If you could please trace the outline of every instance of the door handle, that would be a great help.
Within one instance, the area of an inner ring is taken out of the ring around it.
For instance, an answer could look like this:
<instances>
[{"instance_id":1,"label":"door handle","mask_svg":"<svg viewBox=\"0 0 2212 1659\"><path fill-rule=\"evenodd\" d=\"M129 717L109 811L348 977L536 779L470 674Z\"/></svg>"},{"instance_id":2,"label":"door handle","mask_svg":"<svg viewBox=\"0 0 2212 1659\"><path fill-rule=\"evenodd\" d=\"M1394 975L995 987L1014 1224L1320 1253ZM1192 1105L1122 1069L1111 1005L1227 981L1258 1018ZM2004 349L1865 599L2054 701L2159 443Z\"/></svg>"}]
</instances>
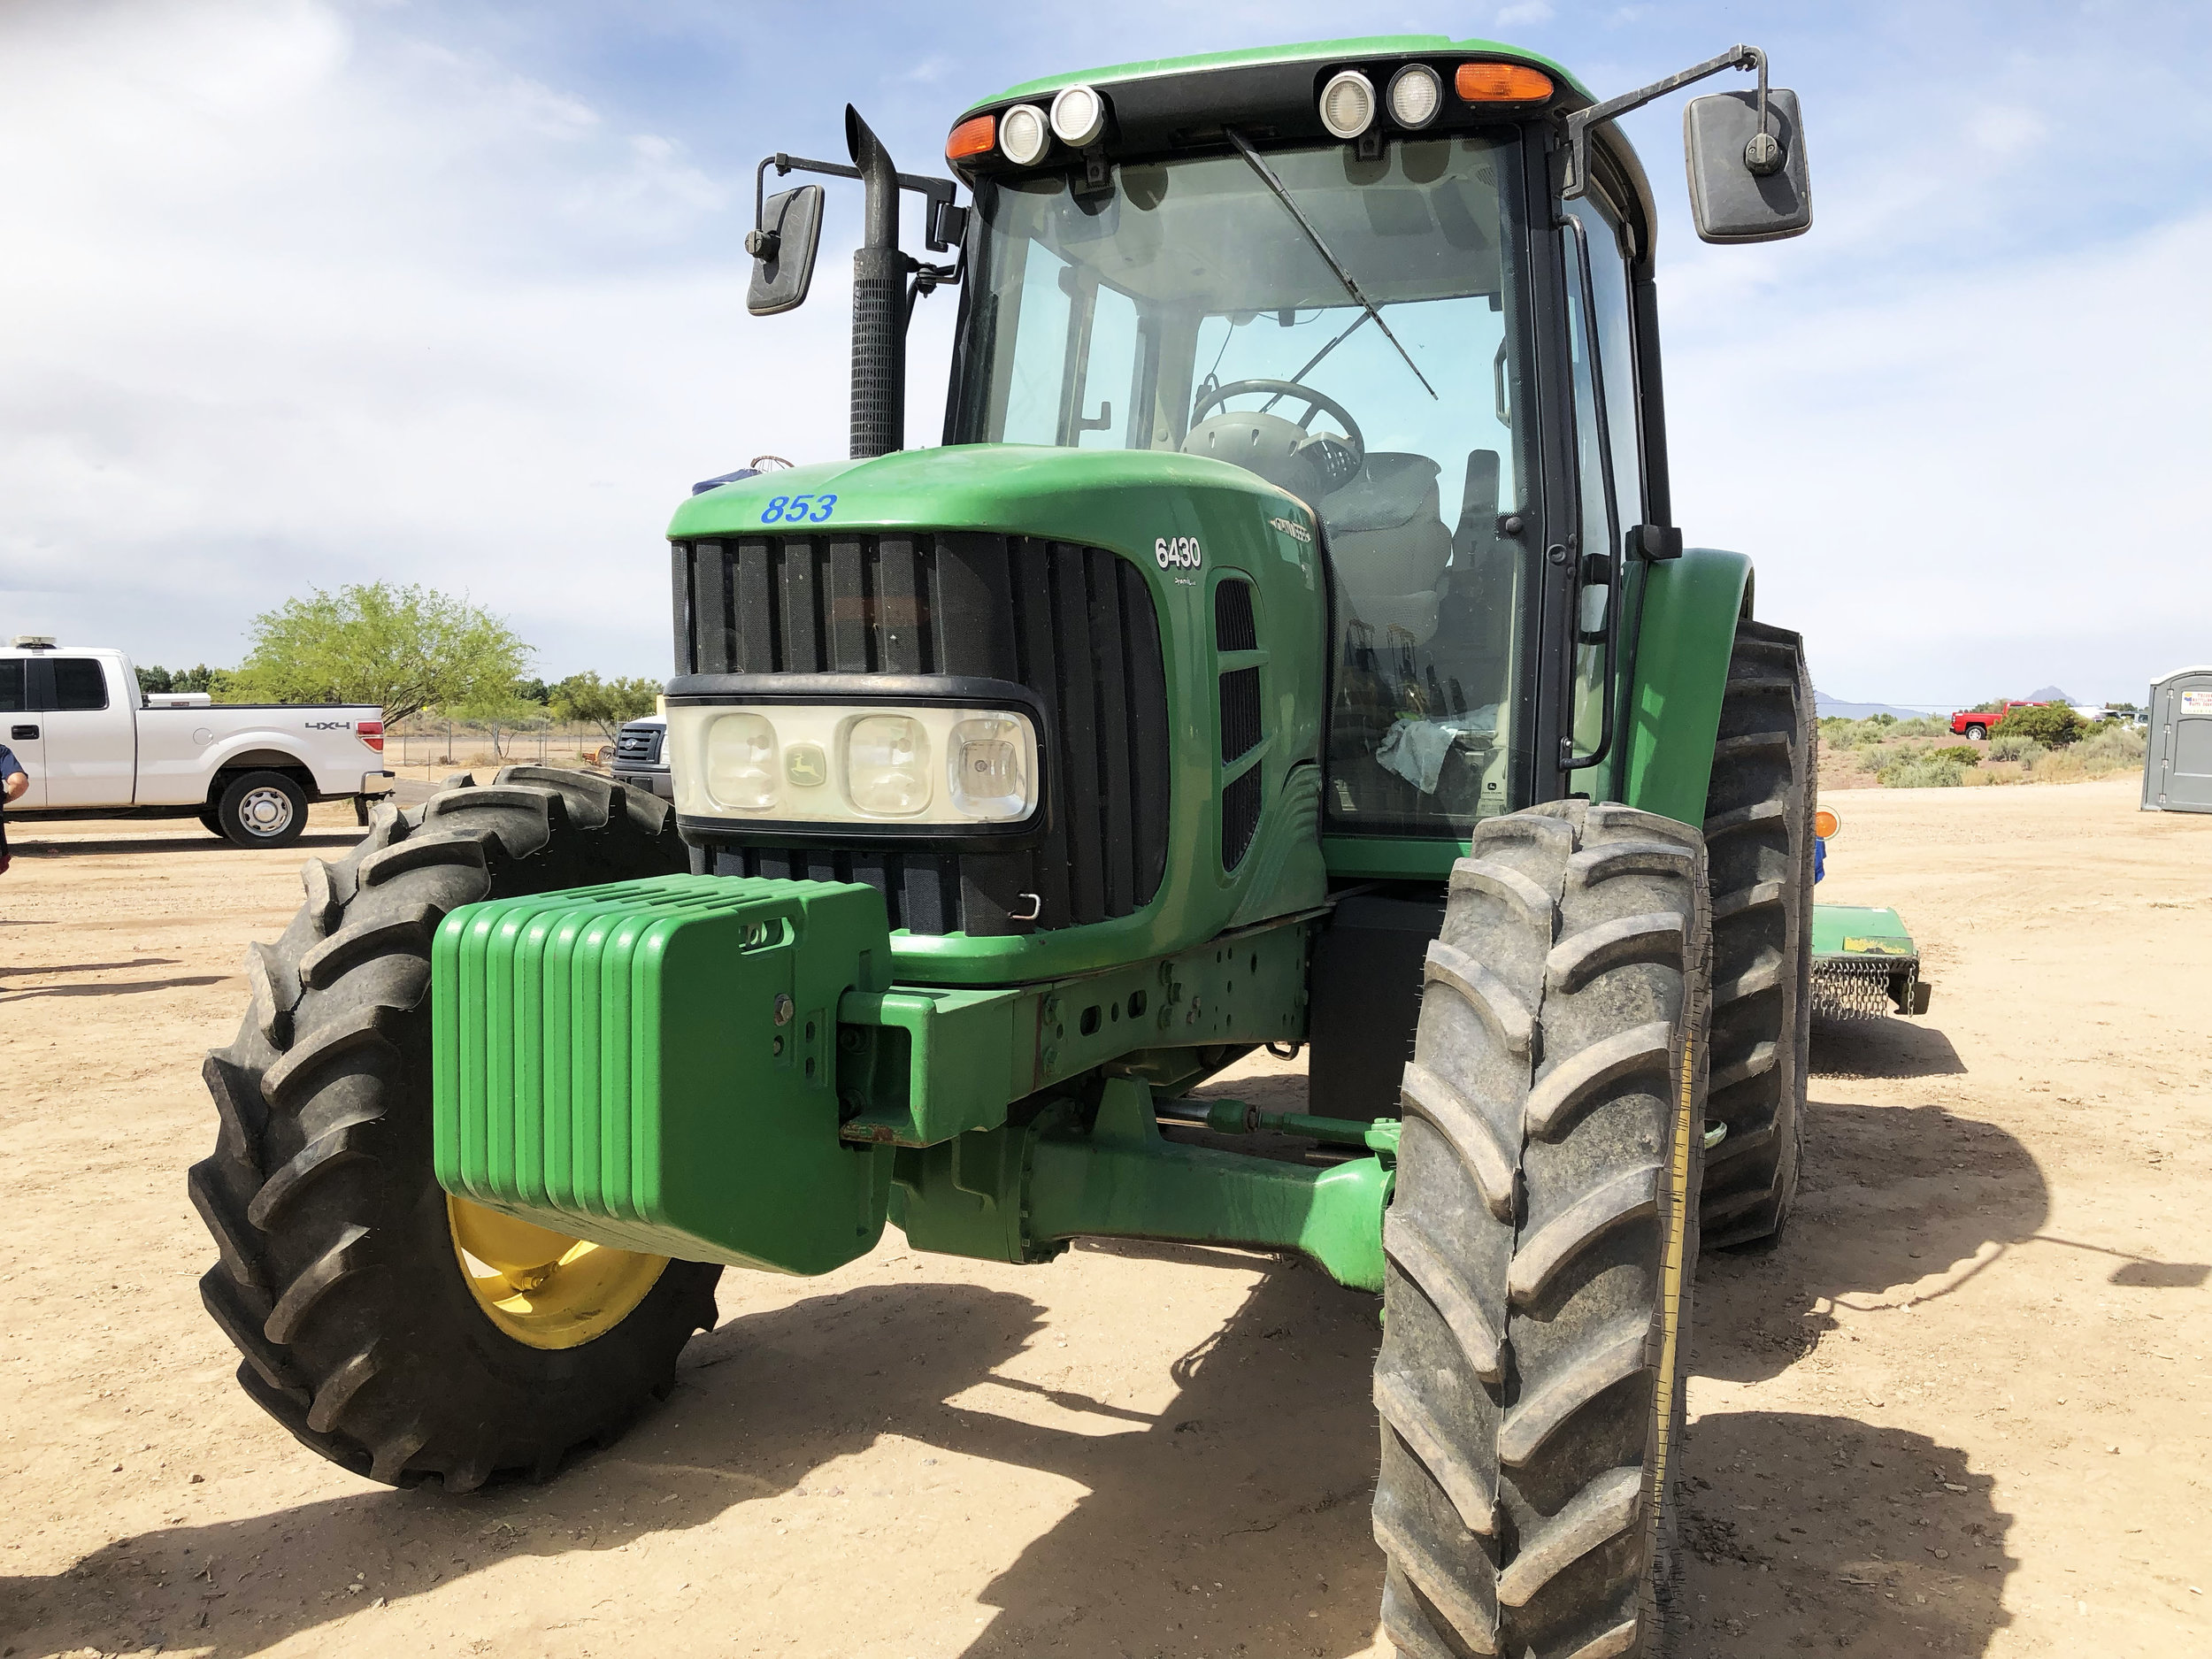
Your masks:
<instances>
[{"instance_id":1,"label":"door handle","mask_svg":"<svg viewBox=\"0 0 2212 1659\"><path fill-rule=\"evenodd\" d=\"M42 729L36 724L20 724L11 726L11 740L27 741L39 740Z\"/></svg>"}]
</instances>

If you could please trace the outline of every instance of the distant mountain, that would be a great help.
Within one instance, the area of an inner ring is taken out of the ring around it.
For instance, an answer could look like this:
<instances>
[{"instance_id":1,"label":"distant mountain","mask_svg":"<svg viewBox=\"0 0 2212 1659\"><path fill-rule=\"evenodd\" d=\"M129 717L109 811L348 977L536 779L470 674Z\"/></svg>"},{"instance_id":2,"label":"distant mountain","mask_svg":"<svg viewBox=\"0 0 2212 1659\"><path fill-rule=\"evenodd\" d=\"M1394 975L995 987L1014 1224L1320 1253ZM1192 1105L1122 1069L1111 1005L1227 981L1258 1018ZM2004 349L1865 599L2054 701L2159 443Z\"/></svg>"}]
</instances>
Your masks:
<instances>
[{"instance_id":1,"label":"distant mountain","mask_svg":"<svg viewBox=\"0 0 2212 1659\"><path fill-rule=\"evenodd\" d=\"M1875 703L1852 703L1831 697L1816 690L1817 718L1865 718L1876 714L1887 714L1901 719L1918 718L1927 711Z\"/></svg>"},{"instance_id":2,"label":"distant mountain","mask_svg":"<svg viewBox=\"0 0 2212 1659\"><path fill-rule=\"evenodd\" d=\"M2072 704L2078 701L2069 693L2055 686L2047 686L2029 694L2024 701L2067 704Z\"/></svg>"}]
</instances>

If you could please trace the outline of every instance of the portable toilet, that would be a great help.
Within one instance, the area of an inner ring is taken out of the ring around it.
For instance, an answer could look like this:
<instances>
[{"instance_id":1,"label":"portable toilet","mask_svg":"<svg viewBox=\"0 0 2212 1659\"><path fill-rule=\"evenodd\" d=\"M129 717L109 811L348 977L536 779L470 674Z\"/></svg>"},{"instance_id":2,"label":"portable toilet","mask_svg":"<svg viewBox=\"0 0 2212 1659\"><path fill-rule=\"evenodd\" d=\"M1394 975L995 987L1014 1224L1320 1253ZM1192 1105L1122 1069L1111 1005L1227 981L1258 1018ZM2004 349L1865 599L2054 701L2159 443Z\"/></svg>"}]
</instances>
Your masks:
<instances>
[{"instance_id":1,"label":"portable toilet","mask_svg":"<svg viewBox=\"0 0 2212 1659\"><path fill-rule=\"evenodd\" d=\"M2212 812L2212 664L2178 670L2154 683L2150 689L2143 810Z\"/></svg>"}]
</instances>

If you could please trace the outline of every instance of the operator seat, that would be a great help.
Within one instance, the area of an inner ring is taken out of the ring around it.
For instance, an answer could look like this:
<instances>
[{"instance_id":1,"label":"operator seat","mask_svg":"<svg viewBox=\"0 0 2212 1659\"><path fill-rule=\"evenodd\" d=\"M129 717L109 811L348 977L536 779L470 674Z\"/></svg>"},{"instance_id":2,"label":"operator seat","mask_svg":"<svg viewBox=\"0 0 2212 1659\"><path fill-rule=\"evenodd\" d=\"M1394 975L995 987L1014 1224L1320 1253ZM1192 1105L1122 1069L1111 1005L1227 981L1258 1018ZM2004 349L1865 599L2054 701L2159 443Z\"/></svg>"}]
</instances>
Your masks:
<instances>
[{"instance_id":1,"label":"operator seat","mask_svg":"<svg viewBox=\"0 0 2212 1659\"><path fill-rule=\"evenodd\" d=\"M1452 557L1453 539L1440 518L1439 465L1423 455L1371 450L1359 474L1321 503L1320 515L1327 533L1333 571L1351 618L1368 624L1383 638L1400 629L1416 644L1425 644L1437 631L1446 569Z\"/></svg>"}]
</instances>

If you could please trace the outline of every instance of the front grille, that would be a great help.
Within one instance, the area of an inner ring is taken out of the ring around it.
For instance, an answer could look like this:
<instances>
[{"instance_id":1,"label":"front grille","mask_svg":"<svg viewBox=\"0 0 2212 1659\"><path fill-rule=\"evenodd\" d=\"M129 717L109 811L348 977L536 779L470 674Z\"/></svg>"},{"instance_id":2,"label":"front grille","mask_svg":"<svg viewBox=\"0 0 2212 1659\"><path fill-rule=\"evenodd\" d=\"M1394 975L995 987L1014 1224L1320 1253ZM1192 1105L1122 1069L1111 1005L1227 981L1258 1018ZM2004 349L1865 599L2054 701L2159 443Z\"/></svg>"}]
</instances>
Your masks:
<instances>
[{"instance_id":1,"label":"front grille","mask_svg":"<svg viewBox=\"0 0 2212 1659\"><path fill-rule=\"evenodd\" d=\"M1006 934L1092 923L1134 913L1156 895L1165 868L1169 767L1165 678L1157 618L1145 579L1133 565L1104 549L991 534L953 533L746 539L675 544L677 657L680 672L696 673L840 672L982 676L1026 686L1043 704L1047 831L1038 845L1004 851L949 852L780 849L770 833L729 837L715 848L709 866L719 873L864 881L884 892L893 926L926 933Z\"/></svg>"},{"instance_id":2,"label":"front grille","mask_svg":"<svg viewBox=\"0 0 2212 1659\"><path fill-rule=\"evenodd\" d=\"M616 763L648 765L657 763L665 728L656 727L626 727L618 733L615 744Z\"/></svg>"}]
</instances>

